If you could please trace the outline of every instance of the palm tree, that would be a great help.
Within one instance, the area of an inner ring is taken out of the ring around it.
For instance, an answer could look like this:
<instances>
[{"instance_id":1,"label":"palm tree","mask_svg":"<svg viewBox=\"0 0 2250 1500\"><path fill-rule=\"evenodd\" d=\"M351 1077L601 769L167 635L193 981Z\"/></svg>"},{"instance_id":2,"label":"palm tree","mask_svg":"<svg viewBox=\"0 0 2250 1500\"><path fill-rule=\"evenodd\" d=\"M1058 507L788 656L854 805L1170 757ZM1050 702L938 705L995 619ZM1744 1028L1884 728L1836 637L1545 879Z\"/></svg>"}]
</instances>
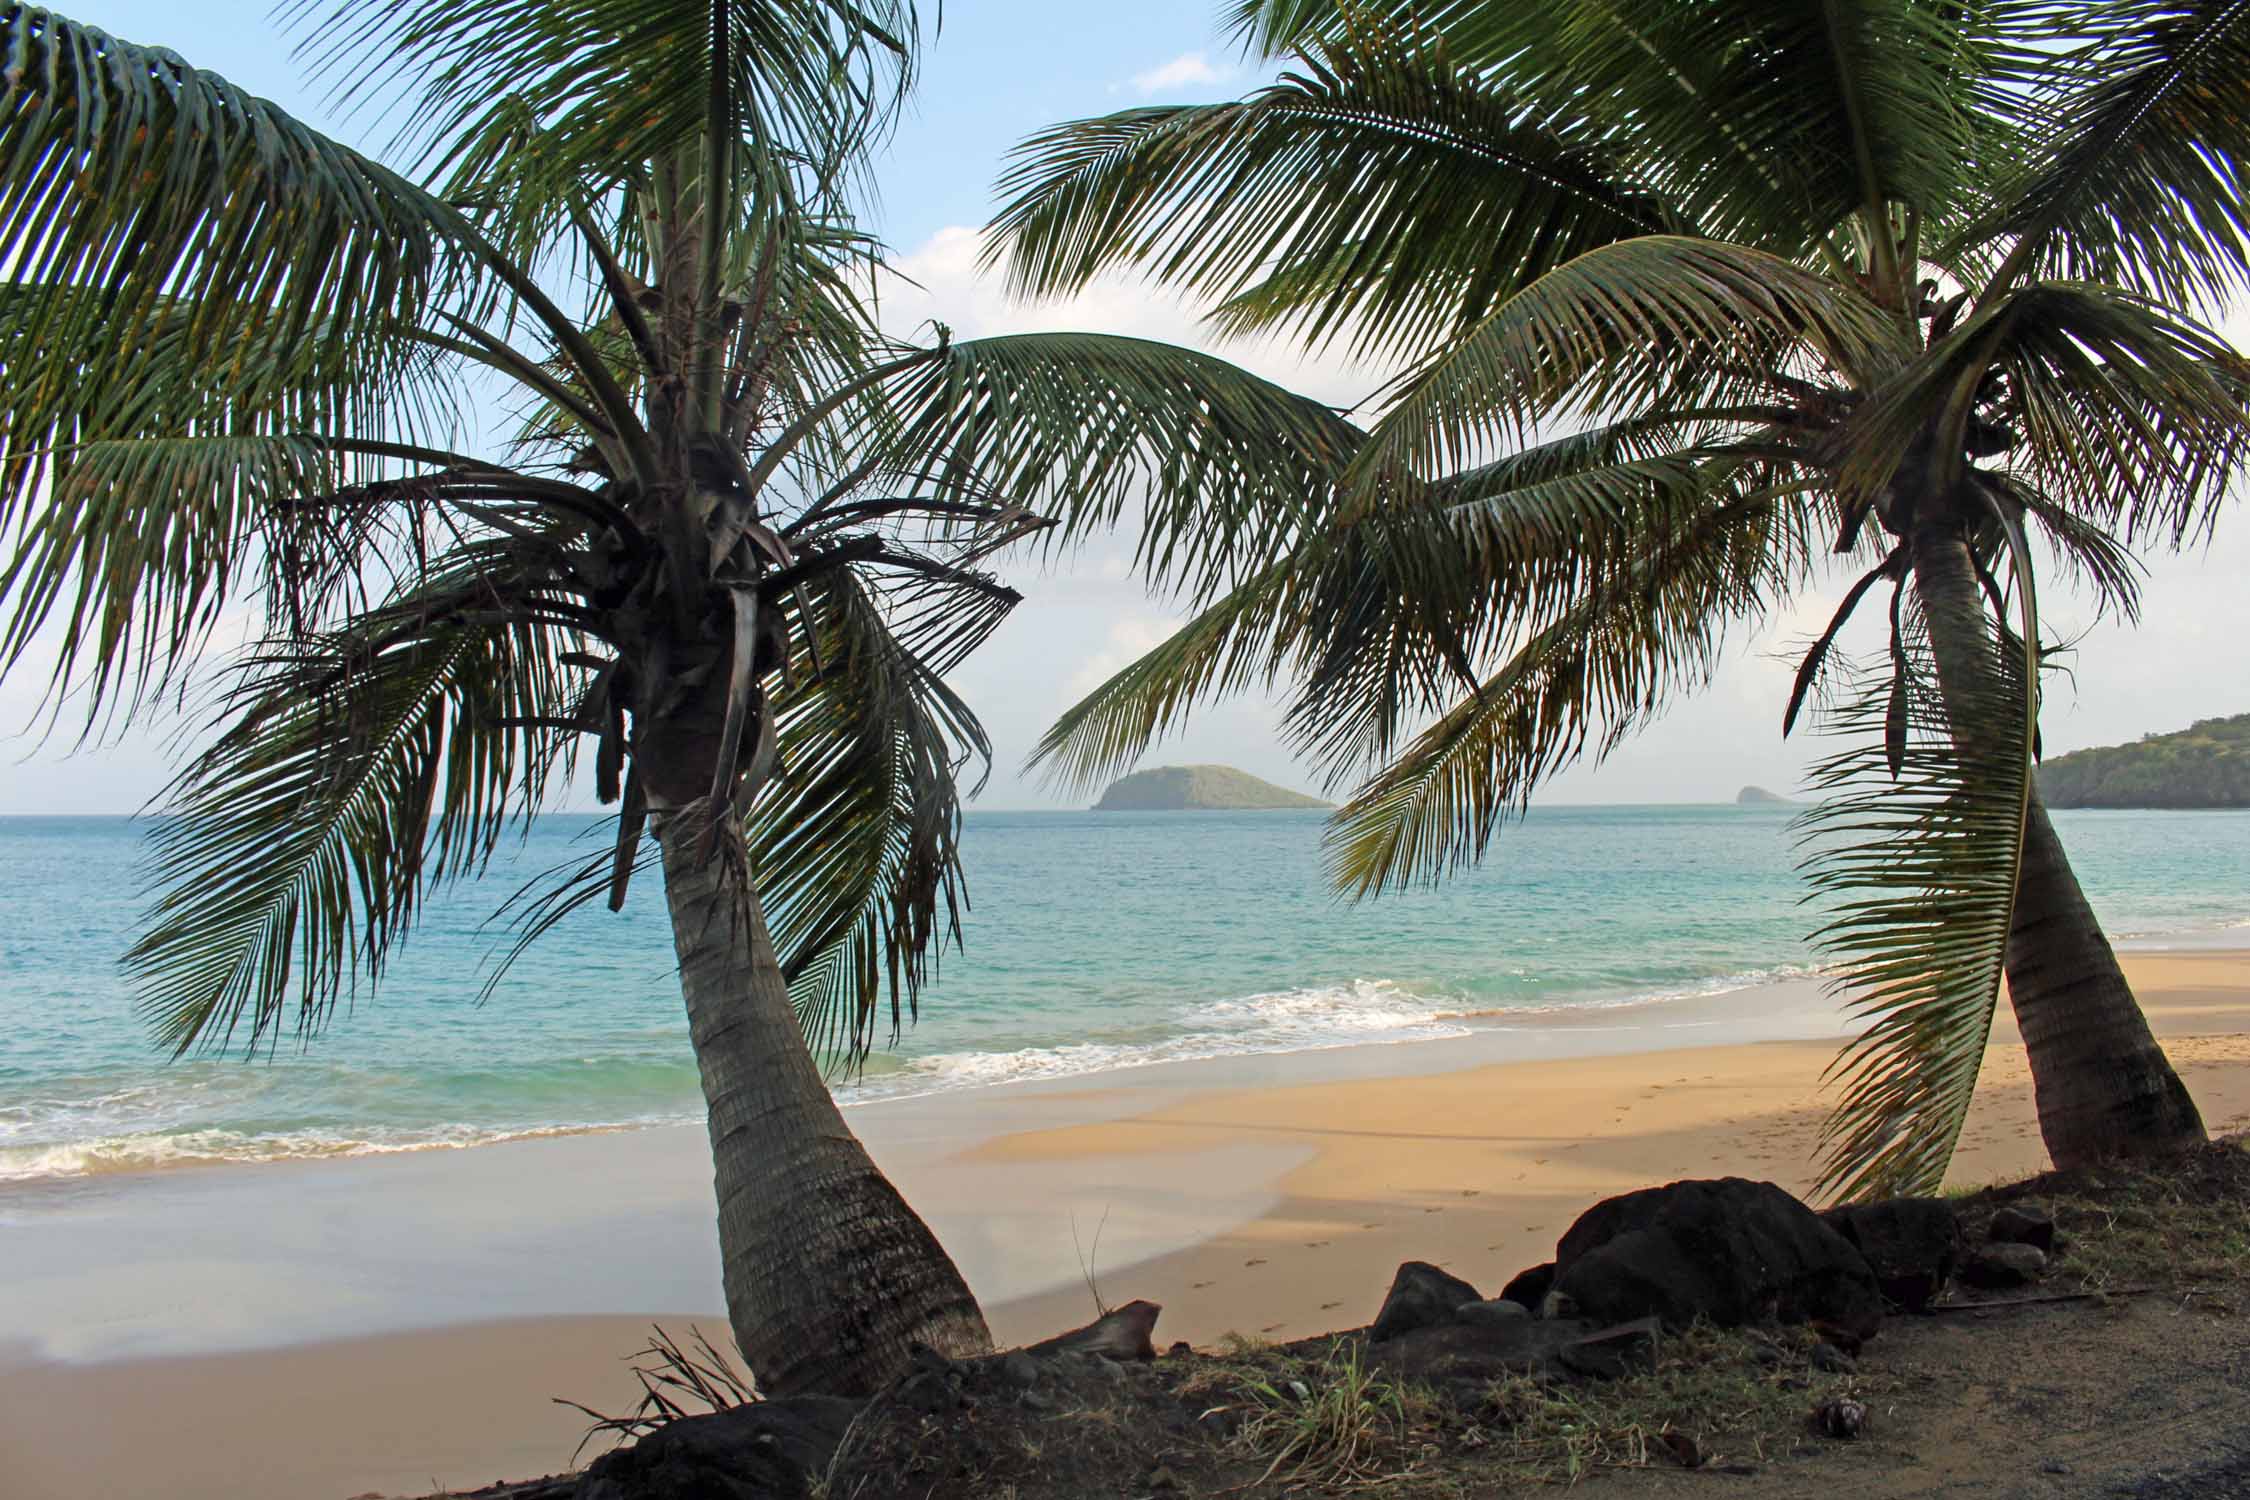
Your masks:
<instances>
[{"instance_id":1,"label":"palm tree","mask_svg":"<svg viewBox=\"0 0 2250 1500\"><path fill-rule=\"evenodd\" d=\"M1818 936L1868 1027L1844 1055L1825 1183L1848 1194L1935 1186L1958 1138L2004 975L2034 1070L2042 1132L2058 1164L2202 1139L2199 1115L2152 1037L2056 838L2033 781L2041 650L2033 539L2121 615L2137 610L2134 542L2178 546L2204 534L2245 449L2245 364L2196 314L2245 284L2250 142L2250 8L2225 0L1542 0L1243 0L1234 16L1252 47L1292 60L1279 80L1238 103L1139 109L1051 128L1019 148L989 249L1022 292L1057 293L1109 268L1137 268L1208 298L1222 333L1283 333L1399 366L1327 515L1290 559L1251 579L1069 713L1041 749L1066 774L1106 775L1208 694L1288 681L1295 742L1339 780L1367 775L1330 827L1331 873L1361 895L1469 861L1554 769L1608 749L1706 678L1726 639L1806 592L1839 556L1859 575L1803 663L1783 732L1810 700L1845 741L1814 773L1829 800L1808 822L1808 870L1831 915ZM1856 664L1838 636L1863 600L1889 598L1887 648Z\"/></svg>"},{"instance_id":2,"label":"palm tree","mask_svg":"<svg viewBox=\"0 0 2250 1500\"><path fill-rule=\"evenodd\" d=\"M418 0L319 19L310 43L342 95L407 108L417 176L393 170L182 60L24 5L0 8L0 241L11 276L0 298L0 527L13 542L0 581L0 670L54 651L53 700L99 724L187 694L215 625L248 609L259 638L215 690L213 737L171 787L154 840L163 895L129 961L156 1033L169 1048L271 1049L290 1026L309 1036L357 981L373 982L433 888L483 869L500 839L566 789L583 741L616 837L517 906L523 942L590 900L618 906L644 863L660 863L709 1118L728 1306L739 1343L765 1390L863 1391L900 1369L913 1342L955 1352L990 1347L983 1317L955 1267L844 1125L821 1072L899 1024L962 905L958 803L985 736L944 677L1018 602L984 565L1004 545L1138 517L1149 570L1206 594L1265 557L1349 437L1335 417L1211 358L1137 340L1081 335L894 341L876 322L881 250L850 217L872 151L912 83L919 34L906 0Z\"/></svg>"}]
</instances>

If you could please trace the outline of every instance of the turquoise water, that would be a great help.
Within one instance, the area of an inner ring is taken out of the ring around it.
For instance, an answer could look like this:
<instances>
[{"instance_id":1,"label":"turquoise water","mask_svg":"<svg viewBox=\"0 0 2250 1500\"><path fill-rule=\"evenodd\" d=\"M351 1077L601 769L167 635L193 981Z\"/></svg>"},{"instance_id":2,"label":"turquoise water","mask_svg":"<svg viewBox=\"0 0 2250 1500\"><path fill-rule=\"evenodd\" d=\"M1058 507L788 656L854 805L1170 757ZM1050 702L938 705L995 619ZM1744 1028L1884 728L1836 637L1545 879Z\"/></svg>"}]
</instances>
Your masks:
<instances>
[{"instance_id":1,"label":"turquoise water","mask_svg":"<svg viewBox=\"0 0 2250 1500\"><path fill-rule=\"evenodd\" d=\"M1670 806L1541 809L1502 837L1485 866L1442 887L1356 906L1336 903L1318 876L1319 814L973 813L964 839L972 902L965 953L948 952L919 1022L841 1092L856 1099L1092 1072L1159 1060L1445 1037L1487 1015L1728 990L1807 972L1806 929L1785 809ZM307 1049L286 1040L274 1058L162 1061L152 1050L116 968L144 904L139 856L143 826L123 819L0 818L0 1181L185 1162L253 1160L475 1144L524 1134L697 1118L698 1102L662 911L651 882L623 915L585 909L523 959L487 1005L475 1001L498 934L485 921L522 879L584 849L595 819L553 817L484 880L437 899L377 993L363 996ZM2118 937L2214 939L2250 919L2250 813L2059 813L2057 821L2098 910Z\"/></svg>"}]
</instances>

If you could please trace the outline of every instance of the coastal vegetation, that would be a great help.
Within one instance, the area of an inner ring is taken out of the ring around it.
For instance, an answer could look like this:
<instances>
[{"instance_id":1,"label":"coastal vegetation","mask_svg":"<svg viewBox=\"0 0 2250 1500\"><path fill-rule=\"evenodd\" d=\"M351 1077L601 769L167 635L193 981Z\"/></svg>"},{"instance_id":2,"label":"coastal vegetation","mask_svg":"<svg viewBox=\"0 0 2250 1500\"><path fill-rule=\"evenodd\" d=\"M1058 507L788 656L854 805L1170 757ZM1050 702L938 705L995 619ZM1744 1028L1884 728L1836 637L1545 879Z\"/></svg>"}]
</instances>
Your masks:
<instances>
[{"instance_id":1,"label":"coastal vegetation","mask_svg":"<svg viewBox=\"0 0 2250 1500\"><path fill-rule=\"evenodd\" d=\"M1328 838L1335 884L1361 896L1436 877L1476 858L1555 770L1605 753L1707 680L1728 643L1835 580L1848 587L1778 710L1784 734L1809 710L1838 740L1815 772L1806 874L1828 917L1814 939L1866 1028L1841 1056L1825 1186L1845 1196L1936 1187L1959 1137L2004 978L2035 1075L2042 1136L2058 1165L2199 1141L2203 1123L2144 1020L2055 834L2033 773L2047 640L2034 567L2041 546L2109 613L2131 620L2141 605L2131 545L2181 547L2209 533L2250 441L2250 368L2202 314L2250 282L2250 200L2233 165L2250 152L2250 8L2217 0L1757 3L1576 0L1526 6L1410 0L1243 0L1231 12L1247 45L1285 71L1242 102L1142 108L1056 126L1026 141L1006 175L990 253L1021 293L1064 294L1123 268L1201 296L1221 333L1281 335L1397 365L1320 524L1066 714L1039 752L1061 776L1090 784L1116 772L1200 701L1253 686L1285 687L1293 744L1350 793ZM1851 626L1872 600L1874 638L1855 650Z\"/></svg>"},{"instance_id":2,"label":"coastal vegetation","mask_svg":"<svg viewBox=\"0 0 2250 1500\"><path fill-rule=\"evenodd\" d=\"M642 870L661 878L708 1117L728 1315L761 1390L869 1391L904 1369L915 1346L961 1355L990 1347L983 1315L946 1253L854 1139L821 1074L900 1022L962 907L958 806L987 738L945 679L1019 600L987 567L1003 547L1137 518L1148 572L1191 591L1216 589L1317 492L1348 432L1331 413L1207 356L1132 339L1062 334L957 341L941 326L903 342L877 322L883 249L852 217L871 159L917 78L918 18L903 0L637 0L611 5L421 0L305 11L309 55L350 102L400 122L404 170L344 145L181 58L28 5L0 6L0 232L11 274L0 295L1 670L51 659L50 704L97 728L183 698L208 708L209 737L162 799L154 872L163 892L128 964L164 1046L268 1052L377 979L435 887L483 871L505 833L538 816L586 762L614 835L523 891L514 905L519 947L590 901L618 907ZM247 619L251 642L208 694L200 655Z\"/></svg>"},{"instance_id":3,"label":"coastal vegetation","mask_svg":"<svg viewBox=\"0 0 2250 1500\"><path fill-rule=\"evenodd\" d=\"M1150 768L1124 776L1107 787L1095 805L1095 811L1216 810L1261 810L1326 808L1333 804L1264 781L1232 767L1213 765Z\"/></svg>"},{"instance_id":4,"label":"coastal vegetation","mask_svg":"<svg viewBox=\"0 0 2250 1500\"><path fill-rule=\"evenodd\" d=\"M2188 729L2168 734L2149 734L2133 744L2085 749L2043 761L2036 780L2047 804L2058 807L2206 808L2250 808L2250 714L2198 721Z\"/></svg>"}]
</instances>

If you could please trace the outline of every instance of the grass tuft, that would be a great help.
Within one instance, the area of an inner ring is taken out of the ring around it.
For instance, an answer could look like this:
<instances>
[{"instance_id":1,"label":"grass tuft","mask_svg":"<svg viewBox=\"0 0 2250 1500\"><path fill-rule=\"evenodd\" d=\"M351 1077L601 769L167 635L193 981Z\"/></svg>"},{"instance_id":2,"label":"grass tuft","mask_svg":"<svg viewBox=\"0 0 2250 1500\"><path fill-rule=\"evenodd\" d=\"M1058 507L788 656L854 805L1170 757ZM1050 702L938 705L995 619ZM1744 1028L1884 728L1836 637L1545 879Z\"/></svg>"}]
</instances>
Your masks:
<instances>
[{"instance_id":1,"label":"grass tuft","mask_svg":"<svg viewBox=\"0 0 2250 1500\"><path fill-rule=\"evenodd\" d=\"M1344 1490L1382 1478L1396 1478L1412 1467L1401 1451L1414 1408L1422 1404L1406 1386L1370 1369L1358 1339L1338 1339L1320 1362L1298 1364L1298 1374L1259 1374L1244 1380L1237 1392L1248 1410L1236 1440L1270 1461L1257 1486L1279 1476L1290 1482Z\"/></svg>"},{"instance_id":2,"label":"grass tuft","mask_svg":"<svg viewBox=\"0 0 2250 1500\"><path fill-rule=\"evenodd\" d=\"M1814 1336L1802 1329L1763 1334L1699 1326L1664 1339L1655 1368L1603 1383L1551 1383L1518 1374L1493 1383L1469 1445L1486 1447L1502 1471L1518 1481L1572 1483L1598 1469L1677 1465L1687 1453L1697 1465L1742 1461L1762 1463L1805 1437L1810 1410L1826 1396L1860 1389L1862 1378L1813 1372L1805 1362Z\"/></svg>"},{"instance_id":3,"label":"grass tuft","mask_svg":"<svg viewBox=\"0 0 2250 1500\"><path fill-rule=\"evenodd\" d=\"M654 1326L649 1344L628 1358L645 1394L632 1412L610 1416L569 1398L553 1397L554 1403L571 1407L593 1419L573 1459L582 1454L588 1444L606 1435L613 1444L636 1439L690 1413L722 1411L760 1399L751 1378L710 1342L699 1327L690 1327L691 1344L684 1345L660 1326Z\"/></svg>"},{"instance_id":4,"label":"grass tuft","mask_svg":"<svg viewBox=\"0 0 2250 1500\"><path fill-rule=\"evenodd\" d=\"M2059 1239L2046 1290L2100 1293L2158 1286L2195 1293L2207 1308L2232 1305L2218 1294L2236 1291L2250 1278L2250 1153L2238 1140L2215 1143L2179 1157L2152 1163L2118 1163L2050 1177L1992 1194L1984 1207L1995 1207L2019 1197L2042 1202L2055 1219Z\"/></svg>"}]
</instances>

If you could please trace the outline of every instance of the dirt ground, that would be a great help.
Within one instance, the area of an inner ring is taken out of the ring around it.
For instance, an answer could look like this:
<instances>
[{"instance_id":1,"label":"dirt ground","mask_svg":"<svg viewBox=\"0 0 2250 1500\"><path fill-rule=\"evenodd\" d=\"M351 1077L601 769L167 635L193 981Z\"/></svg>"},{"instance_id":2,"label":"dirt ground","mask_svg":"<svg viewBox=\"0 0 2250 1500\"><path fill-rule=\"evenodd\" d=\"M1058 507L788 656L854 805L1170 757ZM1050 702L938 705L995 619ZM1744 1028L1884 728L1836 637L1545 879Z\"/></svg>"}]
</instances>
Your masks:
<instances>
[{"instance_id":1,"label":"dirt ground","mask_svg":"<svg viewBox=\"0 0 2250 1500\"><path fill-rule=\"evenodd\" d=\"M1722 1494L1752 1500L1821 1494L1863 1500L1923 1500L1927 1497L2023 1497L2028 1500L2250 1496L2250 1317L2166 1295L2146 1295L2102 1303L2080 1302L1892 1321L1859 1362L1862 1376L1899 1383L1898 1393L1876 1402L1868 1432L1849 1444L1806 1435L1748 1476L1656 1470L1610 1471L1606 1488L1620 1495Z\"/></svg>"}]
</instances>

